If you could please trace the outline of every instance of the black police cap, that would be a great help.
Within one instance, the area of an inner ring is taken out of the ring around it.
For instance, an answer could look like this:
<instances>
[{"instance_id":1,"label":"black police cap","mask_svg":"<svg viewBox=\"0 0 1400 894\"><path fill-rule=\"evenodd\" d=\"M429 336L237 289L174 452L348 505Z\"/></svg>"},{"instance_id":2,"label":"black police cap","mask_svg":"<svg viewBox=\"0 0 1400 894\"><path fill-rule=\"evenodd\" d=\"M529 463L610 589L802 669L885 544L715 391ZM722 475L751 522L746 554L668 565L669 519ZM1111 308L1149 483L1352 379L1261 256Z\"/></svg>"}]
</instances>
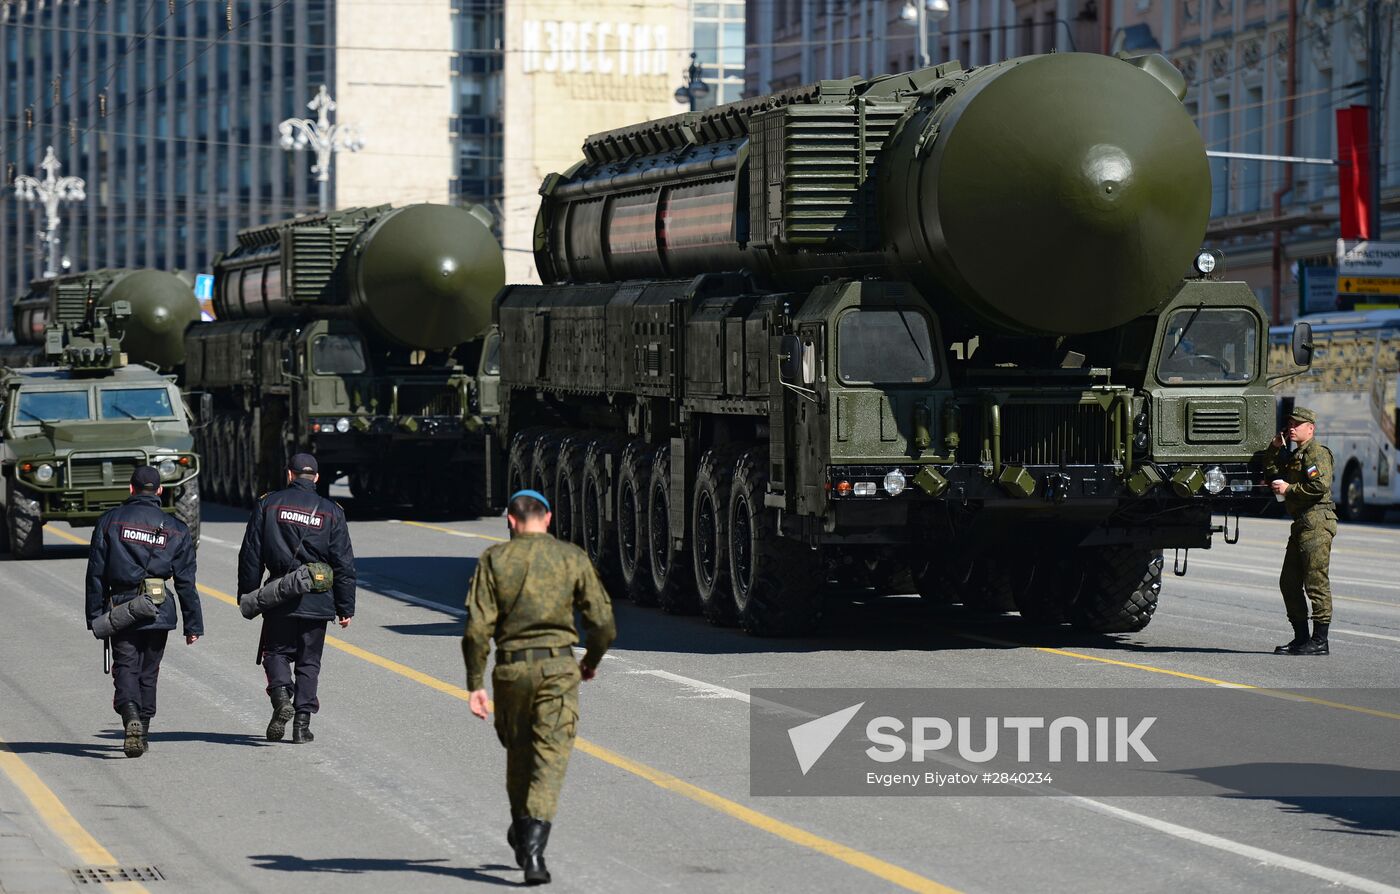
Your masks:
<instances>
[{"instance_id":1,"label":"black police cap","mask_svg":"<svg viewBox=\"0 0 1400 894\"><path fill-rule=\"evenodd\" d=\"M161 486L161 479L157 470L150 466L139 466L133 471L130 481L131 486L138 490L154 490Z\"/></svg>"},{"instance_id":2,"label":"black police cap","mask_svg":"<svg viewBox=\"0 0 1400 894\"><path fill-rule=\"evenodd\" d=\"M296 474L318 474L319 470L318 463L315 457L308 453L297 453L290 458L288 464L288 470Z\"/></svg>"}]
</instances>

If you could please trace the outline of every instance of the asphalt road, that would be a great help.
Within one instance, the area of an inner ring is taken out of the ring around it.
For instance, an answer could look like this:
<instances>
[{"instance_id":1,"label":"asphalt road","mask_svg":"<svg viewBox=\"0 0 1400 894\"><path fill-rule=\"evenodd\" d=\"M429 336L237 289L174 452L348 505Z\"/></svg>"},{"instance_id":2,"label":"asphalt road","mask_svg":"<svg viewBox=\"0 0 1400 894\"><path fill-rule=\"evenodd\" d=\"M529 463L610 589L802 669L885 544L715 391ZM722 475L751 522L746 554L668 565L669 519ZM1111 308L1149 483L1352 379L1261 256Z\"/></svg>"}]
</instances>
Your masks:
<instances>
[{"instance_id":1,"label":"asphalt road","mask_svg":"<svg viewBox=\"0 0 1400 894\"><path fill-rule=\"evenodd\" d=\"M748 689L777 686L920 687L1141 687L1400 688L1400 526L1343 526L1332 562L1336 617L1330 658L1290 660L1270 653L1288 634L1275 585L1287 523L1246 520L1241 544L1191 554L1188 576L1168 579L1157 618L1140 634L1104 638L1033 628L1017 619L929 608L913 597L841 601L812 639L773 642L619 602L617 647L582 693L580 735L548 853L556 890L567 891L1144 891L1400 891L1400 799L977 797L756 798L748 794ZM5 892L76 890L72 869L156 869L163 880L111 887L131 891L438 891L516 884L520 878L505 844L504 757L492 729L467 713L459 643L463 597L476 555L505 533L501 519L430 524L376 520L351 522L361 584L356 621L329 640L313 745L268 744L261 737L269 713L260 669L253 664L258 629L229 604L244 513L208 505L199 562L208 636L191 648L171 637L148 756L126 759L98 644L83 628L81 586L88 531L50 526L42 562L0 561L5 624L0 639L0 885ZM1376 691L1376 747L1396 748L1400 703ZM1300 724L1325 724L1344 707L1289 702Z\"/></svg>"}]
</instances>

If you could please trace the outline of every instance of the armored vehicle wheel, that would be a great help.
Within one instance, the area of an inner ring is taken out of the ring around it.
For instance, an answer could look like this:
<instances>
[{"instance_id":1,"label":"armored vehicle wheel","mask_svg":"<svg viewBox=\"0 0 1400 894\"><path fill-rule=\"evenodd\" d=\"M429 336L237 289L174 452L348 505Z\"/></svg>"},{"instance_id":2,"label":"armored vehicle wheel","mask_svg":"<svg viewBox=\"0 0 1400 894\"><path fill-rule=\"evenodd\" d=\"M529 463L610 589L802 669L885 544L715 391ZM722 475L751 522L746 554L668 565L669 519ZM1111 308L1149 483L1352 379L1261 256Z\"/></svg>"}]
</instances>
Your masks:
<instances>
[{"instance_id":1,"label":"armored vehicle wheel","mask_svg":"<svg viewBox=\"0 0 1400 894\"><path fill-rule=\"evenodd\" d=\"M964 553L935 553L927 558L913 571L914 582L921 597L928 602L945 605L962 603L974 598L971 594L974 586L975 563L972 557Z\"/></svg>"},{"instance_id":2,"label":"armored vehicle wheel","mask_svg":"<svg viewBox=\"0 0 1400 894\"><path fill-rule=\"evenodd\" d=\"M655 605L656 598L651 579L649 552L647 541L647 495L652 463L652 452L646 442L634 441L624 451L618 478L617 525L618 550L622 593L638 605Z\"/></svg>"},{"instance_id":3,"label":"armored vehicle wheel","mask_svg":"<svg viewBox=\"0 0 1400 894\"><path fill-rule=\"evenodd\" d=\"M233 434L231 426L231 418L226 414L220 414L215 425L216 442L214 452L217 460L216 479L216 489L217 497L221 502L233 503L232 484L234 472L233 467Z\"/></svg>"},{"instance_id":4,"label":"armored vehicle wheel","mask_svg":"<svg viewBox=\"0 0 1400 894\"><path fill-rule=\"evenodd\" d=\"M670 446L665 446L658 449L654 457L648 488L648 513L647 538L651 576L656 599L665 612L677 614L691 614L699 610L698 600L694 590L694 579L689 567L689 550L673 550L671 509L670 502L671 467Z\"/></svg>"},{"instance_id":5,"label":"armored vehicle wheel","mask_svg":"<svg viewBox=\"0 0 1400 894\"><path fill-rule=\"evenodd\" d=\"M534 444L531 463L530 486L544 495L552 506L556 499L555 489L560 446L566 431L555 430L546 432L536 439Z\"/></svg>"},{"instance_id":6,"label":"armored vehicle wheel","mask_svg":"<svg viewBox=\"0 0 1400 894\"><path fill-rule=\"evenodd\" d=\"M823 569L815 555L800 544L782 538L778 532L778 510L763 506L767 483L767 459L765 451L754 449L743 454L736 464L729 502L728 555L732 592L739 623L747 633L760 636L783 636L809 633L818 625L822 611Z\"/></svg>"},{"instance_id":7,"label":"armored vehicle wheel","mask_svg":"<svg viewBox=\"0 0 1400 894\"><path fill-rule=\"evenodd\" d=\"M41 555L43 547L42 531L43 523L40 505L12 483L7 488L6 513L5 519L11 557L17 560L27 560L37 558Z\"/></svg>"},{"instance_id":8,"label":"armored vehicle wheel","mask_svg":"<svg viewBox=\"0 0 1400 894\"><path fill-rule=\"evenodd\" d=\"M193 545L198 547L200 540L201 502L198 480L197 476L183 485L181 493L176 499L174 504L175 516L189 528Z\"/></svg>"},{"instance_id":9,"label":"armored vehicle wheel","mask_svg":"<svg viewBox=\"0 0 1400 894\"><path fill-rule=\"evenodd\" d=\"M9 526L7 521L0 524L0 552L9 552ZM5 500L8 501L9 482L3 482L0 486L3 486L5 493Z\"/></svg>"},{"instance_id":10,"label":"armored vehicle wheel","mask_svg":"<svg viewBox=\"0 0 1400 894\"><path fill-rule=\"evenodd\" d=\"M1163 564L1162 551L1130 546L1114 546L1081 550L1084 583L1070 618L1077 628L1097 633L1119 633L1140 631L1148 625L1158 605Z\"/></svg>"},{"instance_id":11,"label":"armored vehicle wheel","mask_svg":"<svg viewBox=\"0 0 1400 894\"><path fill-rule=\"evenodd\" d=\"M518 491L529 487L532 471L534 442L544 431L535 427L519 432L513 437L508 451L507 470L507 498Z\"/></svg>"},{"instance_id":12,"label":"armored vehicle wheel","mask_svg":"<svg viewBox=\"0 0 1400 894\"><path fill-rule=\"evenodd\" d=\"M237 436L235 442L238 460L238 473L235 485L238 506L250 506L257 495L256 468L257 470L255 432L251 423L251 416L241 415L236 418L235 429Z\"/></svg>"},{"instance_id":13,"label":"armored vehicle wheel","mask_svg":"<svg viewBox=\"0 0 1400 894\"><path fill-rule=\"evenodd\" d=\"M728 551L729 508L737 450L716 447L702 455L695 482L691 519L691 560L702 613L713 624L728 626L736 622L737 611L731 590Z\"/></svg>"},{"instance_id":14,"label":"armored vehicle wheel","mask_svg":"<svg viewBox=\"0 0 1400 894\"><path fill-rule=\"evenodd\" d=\"M609 511L609 503L616 493L610 469L617 468L617 457L625 441L615 436L603 436L589 443L585 460L577 521L581 532L582 544L608 590L613 593L621 589L622 583L616 532L616 514Z\"/></svg>"},{"instance_id":15,"label":"armored vehicle wheel","mask_svg":"<svg viewBox=\"0 0 1400 894\"><path fill-rule=\"evenodd\" d=\"M1031 586L1034 568L1033 564L1017 564L1008 559L984 557L977 562L971 582L972 588L964 602L965 607L978 612L997 614L1015 611L1018 594Z\"/></svg>"},{"instance_id":16,"label":"armored vehicle wheel","mask_svg":"<svg viewBox=\"0 0 1400 894\"><path fill-rule=\"evenodd\" d=\"M553 522L555 536L561 540L581 545L583 541L581 518L584 462L591 438L588 432L574 432L565 438L560 445L556 479L554 483Z\"/></svg>"}]
</instances>

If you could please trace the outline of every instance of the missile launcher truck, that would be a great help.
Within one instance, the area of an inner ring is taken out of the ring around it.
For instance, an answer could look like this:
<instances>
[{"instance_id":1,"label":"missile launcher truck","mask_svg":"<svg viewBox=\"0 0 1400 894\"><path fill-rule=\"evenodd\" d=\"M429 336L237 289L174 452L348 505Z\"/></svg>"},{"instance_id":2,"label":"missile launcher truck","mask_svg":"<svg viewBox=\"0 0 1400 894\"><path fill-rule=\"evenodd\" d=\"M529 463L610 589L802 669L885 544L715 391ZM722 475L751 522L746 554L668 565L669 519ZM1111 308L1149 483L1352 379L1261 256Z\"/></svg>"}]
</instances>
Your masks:
<instances>
[{"instance_id":1,"label":"missile launcher truck","mask_svg":"<svg viewBox=\"0 0 1400 894\"><path fill-rule=\"evenodd\" d=\"M15 345L0 346L0 362L15 368L45 363L45 345L50 325L83 326L89 300L95 300L95 306L103 316L116 302L127 302L130 314L108 319L130 363L153 365L165 372L177 372L183 364L185 328L200 317L200 309L190 282L179 274L153 269L106 268L33 281L28 292L18 297L11 308Z\"/></svg>"},{"instance_id":2,"label":"missile launcher truck","mask_svg":"<svg viewBox=\"0 0 1400 894\"><path fill-rule=\"evenodd\" d=\"M164 487L160 502L164 511L179 518L189 527L197 544L200 529L199 457L193 451L191 419L173 375L164 375L145 363L129 363L119 332L128 331L134 308L126 297L113 297L111 289L82 289L88 297L79 310L60 297L58 318L49 318L43 348L49 366L0 367L0 473L5 491L5 524L0 525L0 541L14 559L36 558L43 552L42 526L50 520L91 527L101 514L127 499L131 474L139 464L157 468ZM152 293L117 291L117 296L144 294L149 301ZM54 286L62 295L63 281Z\"/></svg>"},{"instance_id":3,"label":"missile launcher truck","mask_svg":"<svg viewBox=\"0 0 1400 894\"><path fill-rule=\"evenodd\" d=\"M1164 551L1208 547L1233 517L1270 499L1257 462L1275 430L1275 408L1265 377L1266 317L1248 286L1208 275L1216 256L1199 252L1208 219L1210 179L1202 138L1182 105L1185 82L1166 60L1067 53L1026 57L964 71L957 62L892 76L829 81L591 136L577 165L544 180L535 233L535 260L544 285L510 285L496 300L487 359L501 371L491 475L495 495L532 485L553 498L557 534L580 542L607 577L631 598L769 635L812 630L831 582L854 583L1109 633L1142 630L1159 604ZM1308 362L1307 331L1295 332L1295 362Z\"/></svg>"},{"instance_id":4,"label":"missile launcher truck","mask_svg":"<svg viewBox=\"0 0 1400 894\"><path fill-rule=\"evenodd\" d=\"M187 388L211 395L211 422L200 440L210 492L225 502L249 506L263 491L284 485L286 457L301 449L319 458L323 488L345 475L358 505L388 507L410 504L423 511L472 511L481 501L481 438L467 436L482 423L472 407L476 397L474 376L493 297L505 279L503 256L484 211L422 204L347 209L250 228L238 233L238 246L214 260L216 321L190 328L185 339Z\"/></svg>"}]
</instances>

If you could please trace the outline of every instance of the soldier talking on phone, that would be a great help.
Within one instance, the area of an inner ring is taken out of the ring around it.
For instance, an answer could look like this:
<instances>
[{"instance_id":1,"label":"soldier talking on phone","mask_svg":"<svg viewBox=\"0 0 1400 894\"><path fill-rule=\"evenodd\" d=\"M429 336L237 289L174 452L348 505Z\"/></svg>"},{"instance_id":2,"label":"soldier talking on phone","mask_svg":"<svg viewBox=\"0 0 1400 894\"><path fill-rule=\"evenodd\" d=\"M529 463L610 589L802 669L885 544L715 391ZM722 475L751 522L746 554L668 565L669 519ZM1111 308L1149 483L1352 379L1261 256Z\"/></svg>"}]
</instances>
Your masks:
<instances>
[{"instance_id":1,"label":"soldier talking on phone","mask_svg":"<svg viewBox=\"0 0 1400 894\"><path fill-rule=\"evenodd\" d=\"M1317 416L1311 409L1295 406L1288 416L1285 430L1275 437L1265 455L1266 472L1273 476L1272 490L1283 502L1293 520L1279 582L1289 619L1294 631L1294 639L1274 649L1277 654L1300 655L1329 655L1328 631L1332 616L1332 599L1329 576L1331 546L1338 529L1336 509L1332 499L1333 458L1329 449L1317 442L1315 436ZM1291 452L1283 452L1288 440L1297 444ZM1310 602L1313 625L1310 636L1308 626Z\"/></svg>"}]
</instances>

